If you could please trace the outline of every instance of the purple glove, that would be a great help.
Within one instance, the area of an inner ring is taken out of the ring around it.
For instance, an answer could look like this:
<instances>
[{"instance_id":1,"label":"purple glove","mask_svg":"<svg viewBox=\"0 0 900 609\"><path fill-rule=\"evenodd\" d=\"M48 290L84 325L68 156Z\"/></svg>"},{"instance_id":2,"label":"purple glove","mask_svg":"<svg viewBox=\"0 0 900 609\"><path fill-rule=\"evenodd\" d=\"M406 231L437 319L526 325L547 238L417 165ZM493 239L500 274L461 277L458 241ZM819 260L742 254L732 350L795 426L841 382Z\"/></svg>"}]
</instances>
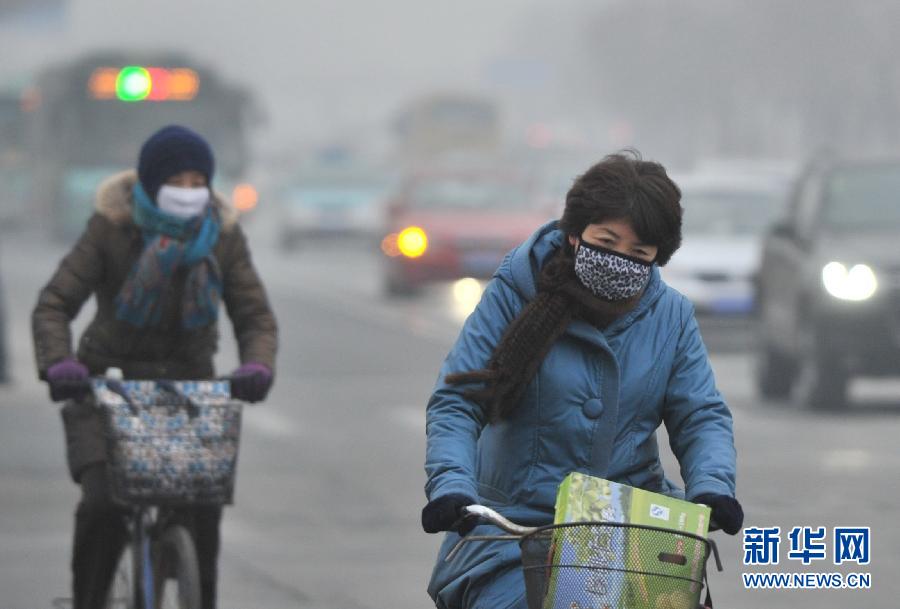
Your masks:
<instances>
[{"instance_id":1,"label":"purple glove","mask_svg":"<svg viewBox=\"0 0 900 609\"><path fill-rule=\"evenodd\" d=\"M273 374L270 368L263 364L255 362L249 362L242 365L232 373L230 378L231 394L236 399L249 402L256 402L264 400L273 382Z\"/></svg>"},{"instance_id":2,"label":"purple glove","mask_svg":"<svg viewBox=\"0 0 900 609\"><path fill-rule=\"evenodd\" d=\"M50 366L46 372L46 378L49 385L51 400L55 402L71 399L81 399L90 393L90 385L88 381L89 373L88 368L73 358L66 358Z\"/></svg>"}]
</instances>

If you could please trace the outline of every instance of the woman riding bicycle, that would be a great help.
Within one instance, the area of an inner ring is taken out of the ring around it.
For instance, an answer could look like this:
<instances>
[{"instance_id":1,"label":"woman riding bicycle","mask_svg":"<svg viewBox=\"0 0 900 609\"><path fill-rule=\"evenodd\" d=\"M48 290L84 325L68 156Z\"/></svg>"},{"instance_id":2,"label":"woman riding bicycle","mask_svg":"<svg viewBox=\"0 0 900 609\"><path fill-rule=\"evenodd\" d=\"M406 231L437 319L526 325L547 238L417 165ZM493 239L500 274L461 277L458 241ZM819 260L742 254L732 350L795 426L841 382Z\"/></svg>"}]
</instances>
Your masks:
<instances>
[{"instance_id":1,"label":"woman riding bicycle","mask_svg":"<svg viewBox=\"0 0 900 609\"><path fill-rule=\"evenodd\" d=\"M529 525L552 524L557 487L567 473L577 471L712 506L712 516L730 535L739 531L744 515L735 497L735 455L731 414L718 391L690 301L663 283L657 267L666 264L680 245L682 216L680 192L660 164L641 160L637 153L610 155L578 178L568 193L563 217L542 227L504 260L444 363L427 408L426 494L429 500L421 515L425 532L448 531L427 589L438 608L526 608L524 584L518 545L498 541L466 545L452 561L444 562L449 550L478 523L461 517L461 507L478 502L493 508L511 520ZM663 475L655 432L664 421L687 488L683 492ZM498 534L493 525L479 525L478 534Z\"/></svg>"},{"instance_id":2,"label":"woman riding bicycle","mask_svg":"<svg viewBox=\"0 0 900 609\"><path fill-rule=\"evenodd\" d=\"M31 317L39 377L48 382L52 401L67 400L62 410L70 473L83 491L76 513L72 563L74 609L105 608L107 591L126 537L125 510L111 501L107 483L105 438L100 413L94 406L87 381L90 375L101 375L109 367L121 368L126 379L213 379L213 357L217 349L219 302L224 301L238 342L242 365L232 374L232 396L250 402L264 399L273 381L277 326L263 287L251 261L249 250L234 209L210 189L215 158L203 137L181 126L168 126L151 136L141 147L137 170L111 176L98 190L94 213L82 235L41 293ZM204 609L216 606L216 566L219 547L220 506L205 506L188 509L186 516L196 542ZM96 296L97 313L80 340L76 357L72 353L70 324L91 294Z\"/></svg>"}]
</instances>

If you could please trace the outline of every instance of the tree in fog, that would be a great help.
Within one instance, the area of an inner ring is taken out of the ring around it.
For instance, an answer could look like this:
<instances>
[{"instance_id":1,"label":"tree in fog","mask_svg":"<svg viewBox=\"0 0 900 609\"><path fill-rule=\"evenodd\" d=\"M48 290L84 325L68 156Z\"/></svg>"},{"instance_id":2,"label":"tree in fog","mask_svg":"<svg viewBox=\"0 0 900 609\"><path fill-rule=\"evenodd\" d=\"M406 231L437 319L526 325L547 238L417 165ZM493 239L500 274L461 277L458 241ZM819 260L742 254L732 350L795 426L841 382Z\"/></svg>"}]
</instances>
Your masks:
<instances>
[{"instance_id":1,"label":"tree in fog","mask_svg":"<svg viewBox=\"0 0 900 609\"><path fill-rule=\"evenodd\" d=\"M900 46L900 2L881 0L853 3L842 0L651 0L619 1L607 4L587 18L584 38L589 70L581 79L581 90L613 119L630 124L636 142L670 158L690 159L703 154L755 155L804 155L821 148L868 150L896 150L900 141L900 68L895 60Z\"/></svg>"}]
</instances>

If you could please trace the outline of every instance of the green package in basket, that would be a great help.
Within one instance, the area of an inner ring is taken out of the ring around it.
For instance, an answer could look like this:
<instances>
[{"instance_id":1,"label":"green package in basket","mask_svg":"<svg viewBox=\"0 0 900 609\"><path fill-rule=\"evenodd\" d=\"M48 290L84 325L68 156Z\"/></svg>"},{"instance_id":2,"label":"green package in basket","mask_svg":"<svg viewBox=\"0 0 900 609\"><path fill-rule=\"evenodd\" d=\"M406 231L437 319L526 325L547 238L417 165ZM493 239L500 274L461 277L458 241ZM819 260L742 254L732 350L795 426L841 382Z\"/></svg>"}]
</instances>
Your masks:
<instances>
[{"instance_id":1,"label":"green package in basket","mask_svg":"<svg viewBox=\"0 0 900 609\"><path fill-rule=\"evenodd\" d=\"M576 472L568 475L561 484L557 495L555 524L600 522L657 527L668 531L629 526L602 525L558 527L553 530L549 559L549 579L543 609L697 609L702 586L703 572L708 549L704 540L708 532L710 508L700 505Z\"/></svg>"}]
</instances>

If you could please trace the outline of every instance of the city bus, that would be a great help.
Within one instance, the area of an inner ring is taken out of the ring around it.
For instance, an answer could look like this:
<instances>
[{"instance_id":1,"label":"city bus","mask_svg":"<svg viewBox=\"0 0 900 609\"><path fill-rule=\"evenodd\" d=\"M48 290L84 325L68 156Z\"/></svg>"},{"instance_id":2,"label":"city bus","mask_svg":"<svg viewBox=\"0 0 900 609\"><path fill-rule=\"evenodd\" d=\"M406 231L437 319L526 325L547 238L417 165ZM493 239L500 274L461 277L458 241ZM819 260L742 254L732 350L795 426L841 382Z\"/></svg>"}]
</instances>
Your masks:
<instances>
[{"instance_id":1,"label":"city bus","mask_svg":"<svg viewBox=\"0 0 900 609\"><path fill-rule=\"evenodd\" d=\"M27 193L29 184L28 173L29 160L26 153L24 107L20 88L8 85L0 88L0 184L3 184L4 196L0 198L0 230L14 230L24 220L27 207Z\"/></svg>"},{"instance_id":2,"label":"city bus","mask_svg":"<svg viewBox=\"0 0 900 609\"><path fill-rule=\"evenodd\" d=\"M180 54L95 53L42 70L22 99L29 110L26 123L32 185L30 197L41 220L53 235L69 240L81 232L92 210L95 190L105 177L123 169L135 167L140 144L157 129L168 124L180 124L190 127L208 139L216 155L216 173L212 186L233 199L239 210L246 211L256 205L256 194L252 187L242 182L248 167L248 126L254 114L253 100L248 90L226 81L215 70L198 65Z\"/></svg>"}]
</instances>

